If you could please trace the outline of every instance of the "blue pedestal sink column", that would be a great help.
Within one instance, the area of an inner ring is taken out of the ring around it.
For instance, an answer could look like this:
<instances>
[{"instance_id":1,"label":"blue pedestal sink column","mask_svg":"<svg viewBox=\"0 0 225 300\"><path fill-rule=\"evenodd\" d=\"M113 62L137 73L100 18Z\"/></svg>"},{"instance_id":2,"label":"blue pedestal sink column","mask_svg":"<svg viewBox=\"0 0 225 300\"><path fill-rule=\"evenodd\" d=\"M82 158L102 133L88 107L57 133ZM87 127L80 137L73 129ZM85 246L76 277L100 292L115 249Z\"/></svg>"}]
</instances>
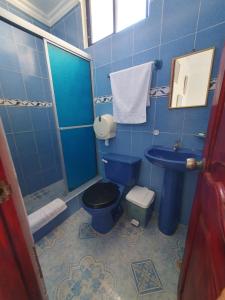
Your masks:
<instances>
[{"instance_id":1,"label":"blue pedestal sink column","mask_svg":"<svg viewBox=\"0 0 225 300\"><path fill-rule=\"evenodd\" d=\"M179 221L182 201L182 194L183 180L184 176L182 172L178 172L170 169L165 169L163 189L162 193L162 197L160 202L159 221L159 227L160 231L167 235L172 235L175 231L178 225Z\"/></svg>"}]
</instances>

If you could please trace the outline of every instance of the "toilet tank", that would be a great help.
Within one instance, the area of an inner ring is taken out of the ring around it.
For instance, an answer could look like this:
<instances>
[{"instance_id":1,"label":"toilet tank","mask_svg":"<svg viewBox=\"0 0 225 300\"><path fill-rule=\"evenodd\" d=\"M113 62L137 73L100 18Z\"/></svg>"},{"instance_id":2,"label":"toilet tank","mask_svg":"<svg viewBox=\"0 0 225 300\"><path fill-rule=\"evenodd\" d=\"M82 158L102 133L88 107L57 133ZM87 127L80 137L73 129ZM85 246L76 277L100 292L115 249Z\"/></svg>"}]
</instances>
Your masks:
<instances>
[{"instance_id":1,"label":"toilet tank","mask_svg":"<svg viewBox=\"0 0 225 300\"><path fill-rule=\"evenodd\" d=\"M105 154L102 161L104 162L105 172L106 178L110 180L111 181L127 186L134 186L137 181L139 174L141 160L140 158L126 155L115 154L113 153L108 153L110 154Z\"/></svg>"}]
</instances>

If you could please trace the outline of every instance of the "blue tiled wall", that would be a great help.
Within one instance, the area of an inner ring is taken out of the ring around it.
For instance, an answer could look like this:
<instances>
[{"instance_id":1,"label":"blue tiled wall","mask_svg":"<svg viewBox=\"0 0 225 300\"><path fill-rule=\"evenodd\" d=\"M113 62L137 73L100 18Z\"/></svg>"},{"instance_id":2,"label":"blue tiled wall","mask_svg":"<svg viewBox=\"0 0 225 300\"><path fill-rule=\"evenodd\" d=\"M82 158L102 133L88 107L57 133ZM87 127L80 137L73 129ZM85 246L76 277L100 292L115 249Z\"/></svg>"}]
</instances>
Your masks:
<instances>
[{"instance_id":1,"label":"blue tiled wall","mask_svg":"<svg viewBox=\"0 0 225 300\"><path fill-rule=\"evenodd\" d=\"M47 108L0 106L0 112L14 162L22 191L23 195L31 193L58 180L62 179L59 156L58 144L56 138L56 130L53 118L53 111L51 107ZM4 22L0 20L0 98L25 100L34 101L51 101L51 95L43 42L41 39Z\"/></svg>"},{"instance_id":2,"label":"blue tiled wall","mask_svg":"<svg viewBox=\"0 0 225 300\"><path fill-rule=\"evenodd\" d=\"M225 38L225 2L221 0L193 0L189 1L181 0L151 0L150 5L150 17L121 32L112 35L86 49L92 55L94 62L95 96L111 95L110 81L107 76L110 72L115 71L152 60L161 59L163 64L162 69L154 72L152 87L169 85L171 58L193 51L213 46L217 47L213 66L212 79L217 76L220 57ZM148 163L144 156L144 150L152 145L161 145L172 146L177 139L181 139L183 146L194 149L203 149L204 141L193 135L198 132L206 131L212 102L213 92L209 92L208 107L171 110L168 109L168 97L151 98L151 106L147 109L148 123L141 125L118 125L116 138L110 141L110 146L106 148L103 142L98 141L98 150L100 159L107 152L115 152L134 155L142 157L142 163L139 184L152 188L157 194L156 207L158 207L163 181L163 170ZM181 222L187 224L190 213L196 183L197 173L186 174L183 196L183 204ZM112 106L109 102L105 104L96 104L96 114L112 113ZM152 129L160 129L160 136L152 136ZM103 173L103 167L100 161L100 168Z\"/></svg>"},{"instance_id":3,"label":"blue tiled wall","mask_svg":"<svg viewBox=\"0 0 225 300\"><path fill-rule=\"evenodd\" d=\"M70 12L58 21L55 25L51 27L51 33L66 41L75 46L81 49L83 49L83 38L82 27L81 12L81 8L79 3L77 6L73 8Z\"/></svg>"}]
</instances>

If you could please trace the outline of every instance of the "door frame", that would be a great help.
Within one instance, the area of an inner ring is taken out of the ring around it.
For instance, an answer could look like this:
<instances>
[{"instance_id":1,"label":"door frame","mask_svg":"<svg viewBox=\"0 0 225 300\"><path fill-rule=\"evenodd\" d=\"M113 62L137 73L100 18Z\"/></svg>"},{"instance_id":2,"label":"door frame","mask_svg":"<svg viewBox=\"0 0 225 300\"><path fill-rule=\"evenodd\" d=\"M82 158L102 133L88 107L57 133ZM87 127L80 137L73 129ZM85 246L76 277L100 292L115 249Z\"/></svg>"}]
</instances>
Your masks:
<instances>
[{"instance_id":1,"label":"door frame","mask_svg":"<svg viewBox=\"0 0 225 300\"><path fill-rule=\"evenodd\" d=\"M7 274L9 278L11 274L20 274L21 281L24 287L25 294L27 294L27 299L42 300L47 300L48 298L41 269L37 255L27 216L14 165L11 156L9 148L1 119L0 120L0 157L1 179L9 188L9 195L7 199L0 204L0 214L5 234L9 242L11 253L17 267L16 270L7 269ZM0 288L7 290L8 286L5 286L3 280L3 287L0 280ZM19 282L13 282L15 288L19 288ZM21 284L18 293L18 298L21 290ZM6 257L5 263L7 267L7 255ZM6 249L2 249L3 253L8 250ZM2 273L1 276L5 276Z\"/></svg>"}]
</instances>

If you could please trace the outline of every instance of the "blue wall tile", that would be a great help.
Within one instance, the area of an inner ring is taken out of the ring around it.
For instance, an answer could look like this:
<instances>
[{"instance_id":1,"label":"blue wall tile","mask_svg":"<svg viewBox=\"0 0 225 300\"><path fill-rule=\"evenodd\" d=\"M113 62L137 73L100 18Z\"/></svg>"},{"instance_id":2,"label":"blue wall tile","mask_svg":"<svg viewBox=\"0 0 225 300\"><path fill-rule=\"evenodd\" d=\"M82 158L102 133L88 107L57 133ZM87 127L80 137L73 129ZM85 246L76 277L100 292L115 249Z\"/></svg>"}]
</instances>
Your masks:
<instances>
[{"instance_id":1,"label":"blue wall tile","mask_svg":"<svg viewBox=\"0 0 225 300\"><path fill-rule=\"evenodd\" d=\"M134 53L135 53L148 49L152 48L160 44L161 21L162 9L162 5L163 1L161 0L157 0L159 1L151 1L150 12L150 17L140 22L134 26Z\"/></svg>"},{"instance_id":2,"label":"blue wall tile","mask_svg":"<svg viewBox=\"0 0 225 300\"><path fill-rule=\"evenodd\" d=\"M3 21L0 20L1 36L7 38L12 39L12 26Z\"/></svg>"},{"instance_id":3,"label":"blue wall tile","mask_svg":"<svg viewBox=\"0 0 225 300\"><path fill-rule=\"evenodd\" d=\"M221 22L224 22L225 20L225 13L224 15L225 9L225 1L221 0L201 0L201 6L200 13L199 17L198 30L203 29L207 27L212 26Z\"/></svg>"},{"instance_id":4,"label":"blue wall tile","mask_svg":"<svg viewBox=\"0 0 225 300\"><path fill-rule=\"evenodd\" d=\"M108 77L111 71L111 65L105 65L105 66L97 68L95 73L96 87L96 96L109 95L111 94L111 90L110 81Z\"/></svg>"},{"instance_id":5,"label":"blue wall tile","mask_svg":"<svg viewBox=\"0 0 225 300\"><path fill-rule=\"evenodd\" d=\"M160 58L162 61L163 67L159 70L157 72L157 86L159 86L168 85L170 80L170 74L172 59L178 56L184 55L185 54L191 52L194 46L194 35L190 35L192 36L185 37L179 40L171 42L167 44L162 45L160 49L161 49L161 53Z\"/></svg>"},{"instance_id":6,"label":"blue wall tile","mask_svg":"<svg viewBox=\"0 0 225 300\"><path fill-rule=\"evenodd\" d=\"M151 61L158 60L159 58L160 53L159 52L160 47L158 46L154 48L141 52L133 56L133 65L137 65L145 63ZM155 87L157 84L157 70L153 69L151 84L151 87Z\"/></svg>"},{"instance_id":7,"label":"blue wall tile","mask_svg":"<svg viewBox=\"0 0 225 300\"><path fill-rule=\"evenodd\" d=\"M0 68L8 69L13 71L17 71L18 72L20 70L19 63L17 55L17 50L11 39L5 38L1 36L0 37Z\"/></svg>"},{"instance_id":8,"label":"blue wall tile","mask_svg":"<svg viewBox=\"0 0 225 300\"><path fill-rule=\"evenodd\" d=\"M182 130L184 118L184 109L169 109L168 106L168 98L166 97L161 97L163 98L158 98L156 101L156 107L155 124L155 128L162 132L172 133L176 133L180 134Z\"/></svg>"},{"instance_id":9,"label":"blue wall tile","mask_svg":"<svg viewBox=\"0 0 225 300\"><path fill-rule=\"evenodd\" d=\"M37 146L36 148L35 138L33 132L24 132L22 133L17 133L16 132L15 137L17 148L18 151L21 156L26 155L28 155L33 154L37 152Z\"/></svg>"},{"instance_id":10,"label":"blue wall tile","mask_svg":"<svg viewBox=\"0 0 225 300\"><path fill-rule=\"evenodd\" d=\"M37 153L32 153L34 154L25 155L21 155L20 157L20 161L22 168L24 174L29 174L31 176L39 171L40 171L40 165L39 158Z\"/></svg>"},{"instance_id":11,"label":"blue wall tile","mask_svg":"<svg viewBox=\"0 0 225 300\"><path fill-rule=\"evenodd\" d=\"M196 42L196 49L202 49L212 47L216 47L213 68L212 72L212 76L214 79L217 75L219 68L220 59L224 43L225 23L222 24L197 33Z\"/></svg>"},{"instance_id":12,"label":"blue wall tile","mask_svg":"<svg viewBox=\"0 0 225 300\"><path fill-rule=\"evenodd\" d=\"M33 126L36 131L42 130L46 130L50 129L49 116L49 110L53 110L50 108L51 109L41 108L30 108L30 112Z\"/></svg>"},{"instance_id":13,"label":"blue wall tile","mask_svg":"<svg viewBox=\"0 0 225 300\"><path fill-rule=\"evenodd\" d=\"M62 39L66 40L65 25L64 20L61 20L55 24L51 27L51 33Z\"/></svg>"},{"instance_id":14,"label":"blue wall tile","mask_svg":"<svg viewBox=\"0 0 225 300\"><path fill-rule=\"evenodd\" d=\"M195 33L196 29L198 14L199 10L200 0L191 0L187 1L173 0L168 0L164 2L163 18L162 39L163 43L176 39L191 33Z\"/></svg>"},{"instance_id":15,"label":"blue wall tile","mask_svg":"<svg viewBox=\"0 0 225 300\"><path fill-rule=\"evenodd\" d=\"M0 106L0 116L2 120L4 129L6 133L10 133L12 130L10 122L6 108L4 106Z\"/></svg>"},{"instance_id":16,"label":"blue wall tile","mask_svg":"<svg viewBox=\"0 0 225 300\"><path fill-rule=\"evenodd\" d=\"M52 108L43 108L0 106L0 113L7 136L8 142L23 195L33 192L63 178L60 163L58 144L54 137L56 128L55 124L52 120ZM0 97L24 100L39 100L51 101L51 95L44 48L43 40L27 32L8 24L0 20L0 29L1 33L0 42ZM50 31L48 27L36 20L28 16L13 6L8 4L5 8L28 21L45 30ZM51 127L51 133L48 131ZM3 3L0 3L1 8ZM42 135L37 133L42 132Z\"/></svg>"},{"instance_id":17,"label":"blue wall tile","mask_svg":"<svg viewBox=\"0 0 225 300\"><path fill-rule=\"evenodd\" d=\"M106 103L104 104L96 104L95 109L96 116L99 116L103 114L112 114L112 104L110 103Z\"/></svg>"},{"instance_id":18,"label":"blue wall tile","mask_svg":"<svg viewBox=\"0 0 225 300\"><path fill-rule=\"evenodd\" d=\"M51 134L50 130L46 130L44 131L39 131L35 132L36 141L37 143L38 151L40 154L44 154L51 153L52 151L52 146L50 142L51 140Z\"/></svg>"},{"instance_id":19,"label":"blue wall tile","mask_svg":"<svg viewBox=\"0 0 225 300\"><path fill-rule=\"evenodd\" d=\"M38 52L32 48L21 45L17 45L18 56L20 65L21 72L27 74L39 76L41 76L41 72L40 67Z\"/></svg>"},{"instance_id":20,"label":"blue wall tile","mask_svg":"<svg viewBox=\"0 0 225 300\"><path fill-rule=\"evenodd\" d=\"M28 99L33 101L38 100L36 101L44 99L44 93L42 79L39 77L27 75L25 75L24 78L25 85L27 93L27 95Z\"/></svg>"},{"instance_id":21,"label":"blue wall tile","mask_svg":"<svg viewBox=\"0 0 225 300\"><path fill-rule=\"evenodd\" d=\"M25 107L12 107L8 109L8 111L9 117L11 122L13 131L15 132L28 131L32 131L33 129L33 125L31 120L30 111Z\"/></svg>"},{"instance_id":22,"label":"blue wall tile","mask_svg":"<svg viewBox=\"0 0 225 300\"><path fill-rule=\"evenodd\" d=\"M112 35L112 61L116 61L130 56L131 54L132 56L133 38L133 28L126 29L114 35Z\"/></svg>"},{"instance_id":23,"label":"blue wall tile","mask_svg":"<svg viewBox=\"0 0 225 300\"><path fill-rule=\"evenodd\" d=\"M19 73L3 69L0 69L0 80L3 93L3 97L7 99L13 99L27 100L27 97L25 89L24 84L23 78L21 73ZM1 50L0 52L1 54Z\"/></svg>"},{"instance_id":24,"label":"blue wall tile","mask_svg":"<svg viewBox=\"0 0 225 300\"><path fill-rule=\"evenodd\" d=\"M31 47L31 48L36 49L36 47L35 36L34 36L27 32L15 27L13 27L13 33L14 39L17 44L20 44Z\"/></svg>"},{"instance_id":25,"label":"blue wall tile","mask_svg":"<svg viewBox=\"0 0 225 300\"><path fill-rule=\"evenodd\" d=\"M75 7L55 24L50 29L51 33L64 40L81 49L83 49L83 31L82 26L81 11L80 4L79 4Z\"/></svg>"},{"instance_id":26,"label":"blue wall tile","mask_svg":"<svg viewBox=\"0 0 225 300\"><path fill-rule=\"evenodd\" d=\"M109 64L111 61L111 37L107 37L109 38L106 38L97 43L94 48L94 54L93 59L94 57L94 63L96 68L103 65Z\"/></svg>"}]
</instances>

